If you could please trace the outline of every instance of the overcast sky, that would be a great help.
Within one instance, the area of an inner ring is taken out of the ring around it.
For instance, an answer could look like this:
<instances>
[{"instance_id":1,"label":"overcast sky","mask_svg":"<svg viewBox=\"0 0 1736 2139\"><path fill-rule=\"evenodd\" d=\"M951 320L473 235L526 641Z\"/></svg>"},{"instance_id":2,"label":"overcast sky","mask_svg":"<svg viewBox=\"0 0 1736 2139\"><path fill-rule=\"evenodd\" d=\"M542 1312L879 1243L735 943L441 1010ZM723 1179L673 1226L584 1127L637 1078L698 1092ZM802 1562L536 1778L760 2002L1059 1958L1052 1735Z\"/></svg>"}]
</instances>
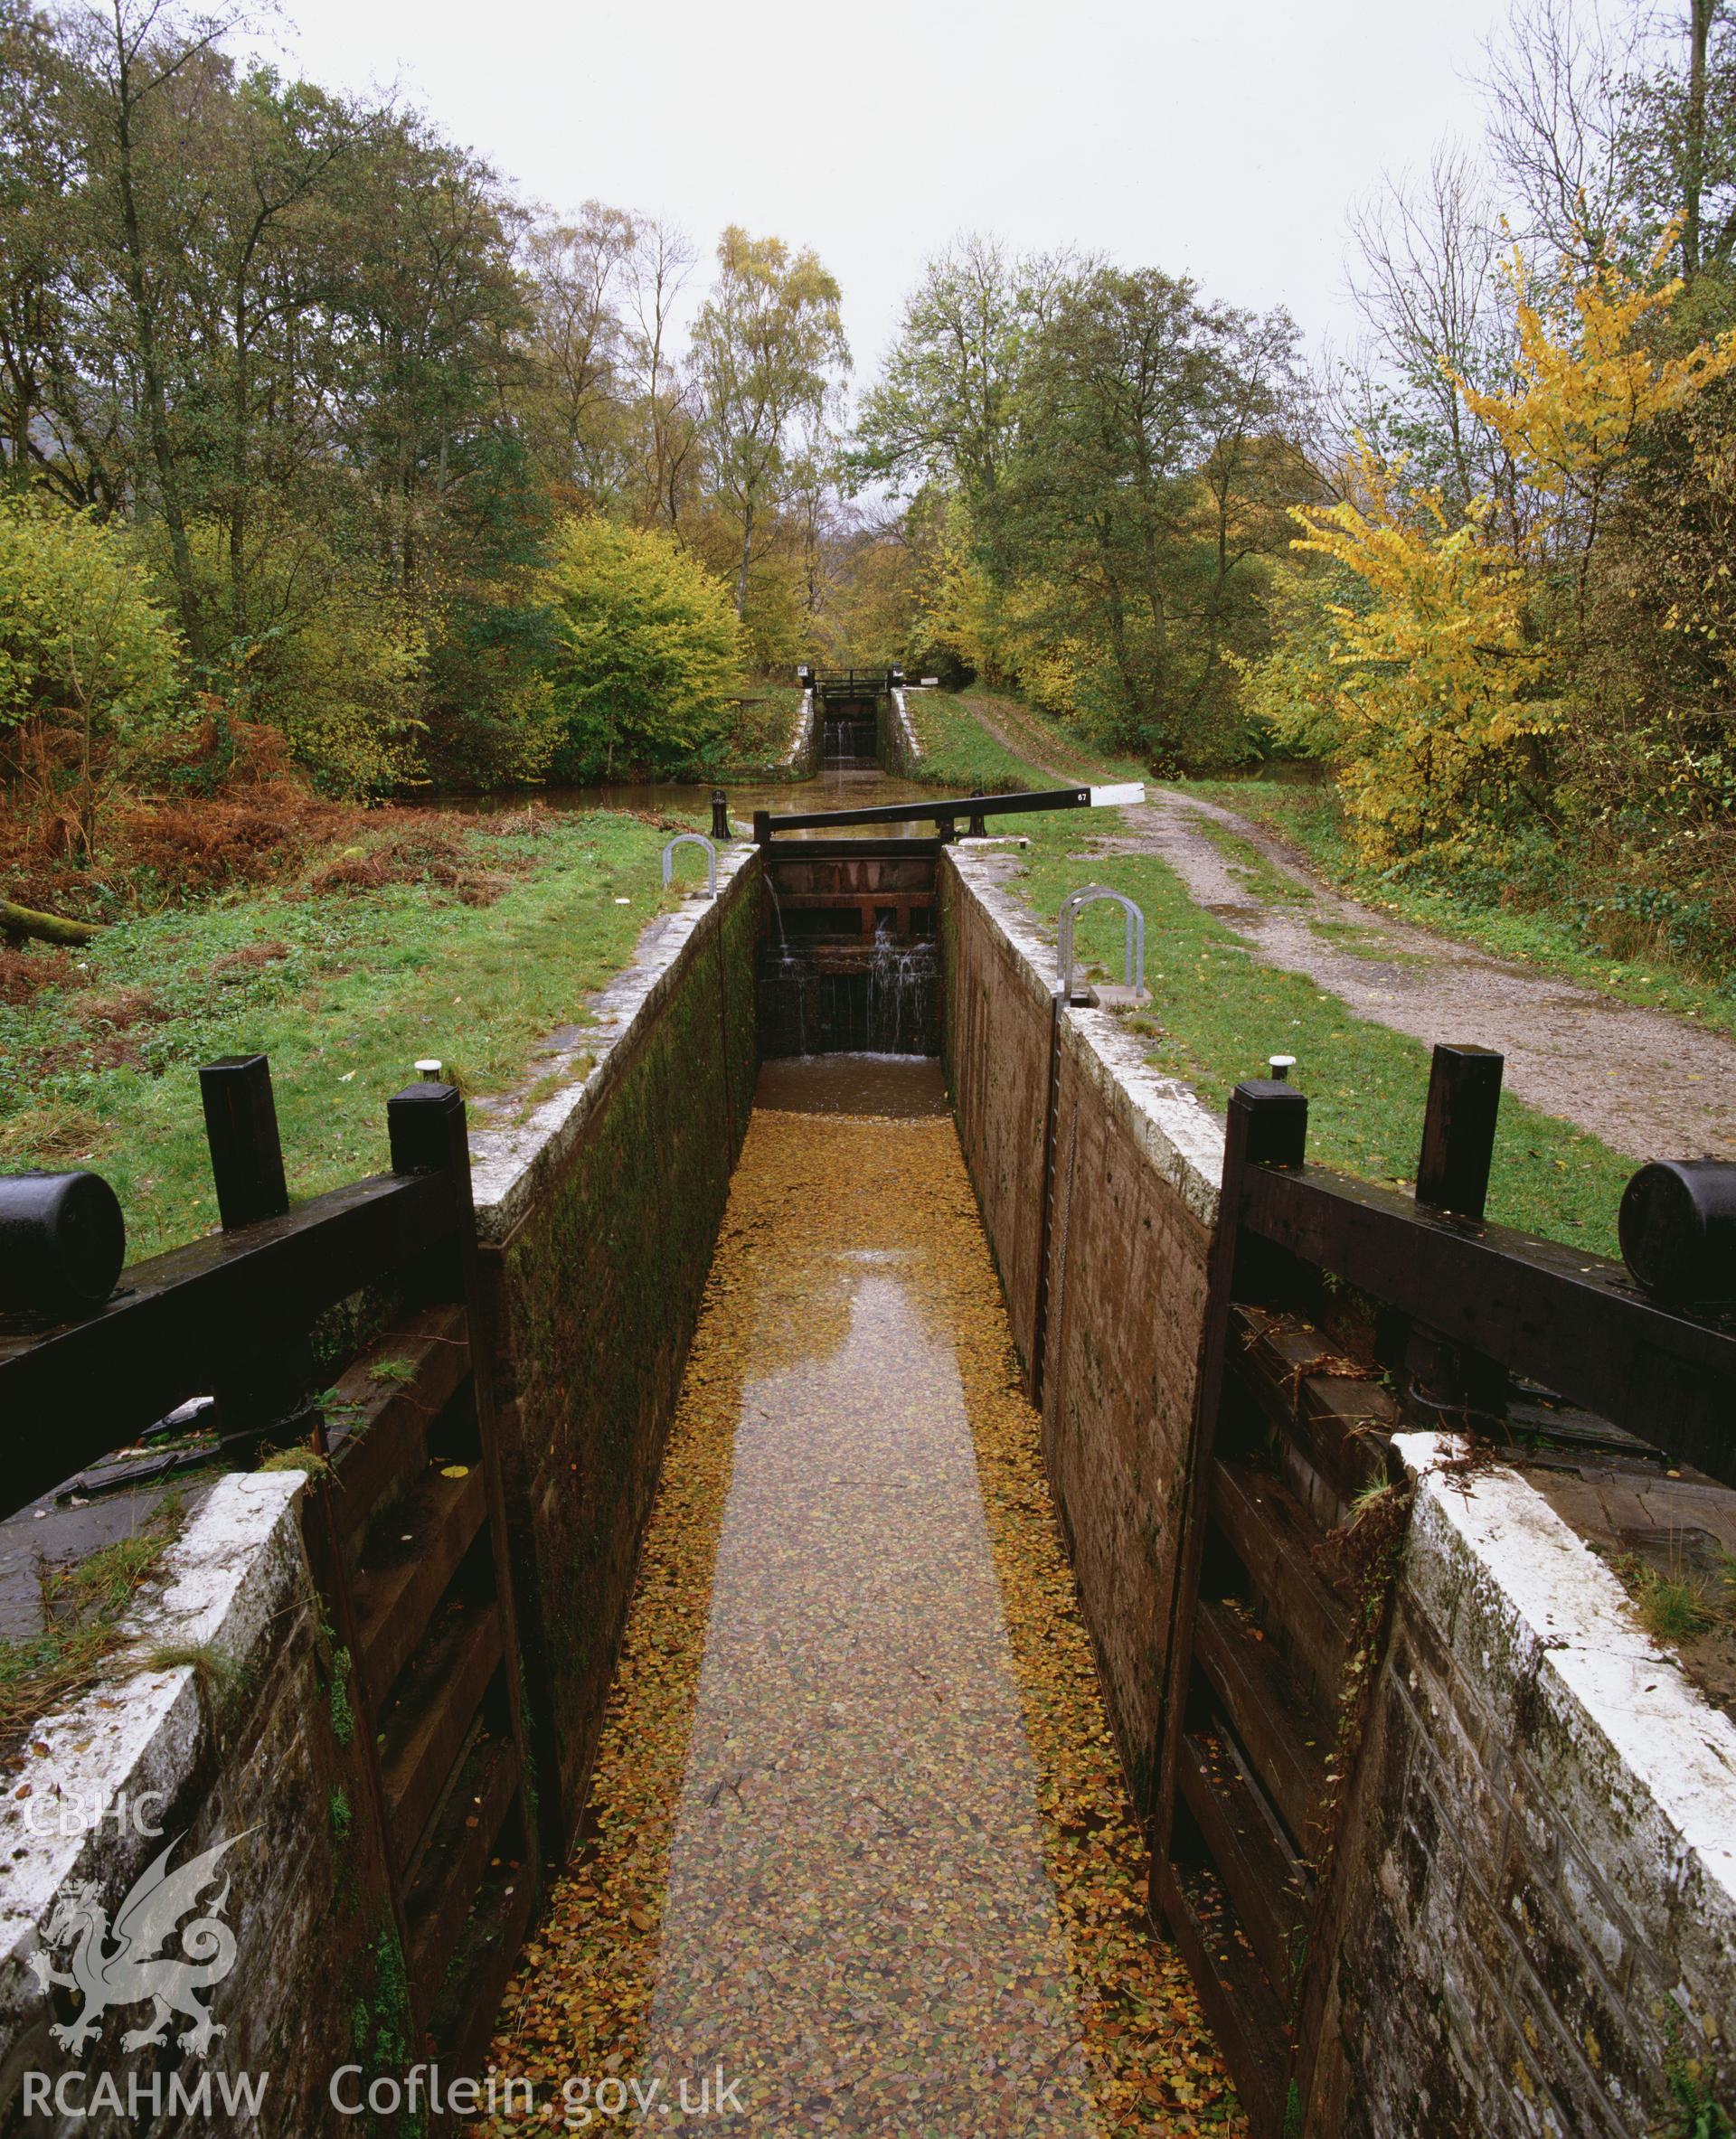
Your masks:
<instances>
[{"instance_id":1,"label":"overcast sky","mask_svg":"<svg viewBox=\"0 0 1736 2139\"><path fill-rule=\"evenodd\" d=\"M1252 0L1232 6L1151 0L879 0L852 10L821 0L285 0L287 18L268 42L317 80L355 90L395 82L535 199L560 212L590 197L672 218L708 250L726 221L814 247L841 282L859 386L871 380L922 260L961 230L994 231L1017 250L1071 245L1195 277L1211 296L1254 307L1288 304L1313 344L1351 330L1344 285L1344 211L1388 170L1420 164L1444 132L1477 133L1479 43L1504 12L1503 0Z\"/></svg>"}]
</instances>

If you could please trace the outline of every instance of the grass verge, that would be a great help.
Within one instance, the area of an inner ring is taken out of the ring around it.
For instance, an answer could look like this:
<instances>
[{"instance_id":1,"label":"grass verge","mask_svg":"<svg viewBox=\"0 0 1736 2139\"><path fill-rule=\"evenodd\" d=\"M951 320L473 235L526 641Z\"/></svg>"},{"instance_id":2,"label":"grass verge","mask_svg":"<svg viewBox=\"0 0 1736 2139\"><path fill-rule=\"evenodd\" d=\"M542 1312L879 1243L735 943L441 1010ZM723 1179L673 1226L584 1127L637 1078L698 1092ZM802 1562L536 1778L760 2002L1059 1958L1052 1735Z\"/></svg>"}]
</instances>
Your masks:
<instances>
[{"instance_id":1,"label":"grass verge","mask_svg":"<svg viewBox=\"0 0 1736 2139\"><path fill-rule=\"evenodd\" d=\"M922 755L911 770L912 777L928 784L955 787L965 793L980 785L986 792L1025 791L1051 785L1050 777L1035 765L1008 749L981 726L967 695L931 690L909 693L907 699L910 718Z\"/></svg>"},{"instance_id":2,"label":"grass verge","mask_svg":"<svg viewBox=\"0 0 1736 2139\"><path fill-rule=\"evenodd\" d=\"M1354 1015L1343 1002L1306 979L1263 965L1229 928L1194 905L1179 879L1157 856L1098 854L1092 836L1103 825L1071 813L1042 813L1012 821L1031 842L1015 889L1051 925L1066 893L1095 880L1130 895L1146 912L1151 1011L1134 1023L1153 1065L1187 1082L1218 1112L1239 1079L1260 1072L1272 1052L1297 1055L1296 1082L1311 1096L1311 1154L1321 1163L1363 1178L1412 1186L1428 1084L1429 1051L1418 1041ZM1487 1208L1493 1220L1615 1256L1617 1209L1633 1164L1589 1134L1507 1096L1502 1105ZM988 734L976 717L981 693L913 696L920 740L933 752L922 771L927 778L995 778L1032 788L1051 778ZM1118 910L1103 904L1085 910L1076 934L1081 960L1097 959L1102 975L1120 979L1121 925ZM1295 887L1227 828L1222 841L1250 874L1250 896L1295 897ZM1185 784L1237 808L1252 787L1319 809L1320 790L1243 781ZM1014 702L1014 709L1026 722L1042 719Z\"/></svg>"},{"instance_id":3,"label":"grass verge","mask_svg":"<svg viewBox=\"0 0 1736 2139\"><path fill-rule=\"evenodd\" d=\"M1014 696L973 689L958 696L976 719L998 735L1005 748L1037 768L1043 783L1141 780L1147 777L1145 763L1137 757L1108 755L1078 730Z\"/></svg>"},{"instance_id":4,"label":"grass verge","mask_svg":"<svg viewBox=\"0 0 1736 2139\"><path fill-rule=\"evenodd\" d=\"M127 1616L139 1588L154 1572L184 1525L184 1509L177 1494L166 1494L137 1531L102 1548L71 1567L43 1571L42 1587L45 1632L26 1642L0 1640L0 1748L7 1748L24 1724L76 1697L97 1679L102 1663L126 1640Z\"/></svg>"},{"instance_id":5,"label":"grass verge","mask_svg":"<svg viewBox=\"0 0 1736 2139\"><path fill-rule=\"evenodd\" d=\"M1226 806L1291 840L1323 876L1369 905L1520 964L1536 966L1635 1005L1665 1009L1717 1030L1736 1033L1736 971L1723 982L1696 978L1660 957L1621 958L1590 948L1570 915L1487 906L1432 885L1408 882L1362 868L1344 834L1339 805L1330 784L1260 779L1177 781L1172 785Z\"/></svg>"},{"instance_id":6,"label":"grass verge","mask_svg":"<svg viewBox=\"0 0 1736 2139\"><path fill-rule=\"evenodd\" d=\"M112 1183L124 1207L132 1260L197 1236L216 1223L195 1065L220 1055L264 1051L270 1058L291 1192L304 1197L387 1167L386 1099L413 1079L416 1059L438 1056L468 1095L504 1090L524 1071L534 1043L627 963L638 932L662 904L659 827L621 814L522 815L482 820L392 811L362 843L315 859L296 881L114 925L92 947L54 965L51 985L0 1008L0 1167L93 1165Z\"/></svg>"},{"instance_id":7,"label":"grass verge","mask_svg":"<svg viewBox=\"0 0 1736 2139\"><path fill-rule=\"evenodd\" d=\"M1188 1082L1211 1107L1221 1111L1238 1079L1259 1073L1274 1051L1298 1057L1295 1080L1311 1098L1310 1152L1318 1162L1362 1177L1410 1186L1420 1138L1429 1056L1420 1041L1354 1016L1341 1001L1304 978L1263 965L1227 927L1195 906L1178 879L1157 856L1084 853L1091 834L1079 818L1052 814L1018 821L1031 837L1024 873L1011 885L1051 925L1064 894L1095 880L1132 896L1146 915L1149 1011L1129 1019L1155 1066ZM1589 1135L1507 1096L1502 1102L1488 1205L1492 1220L1614 1256L1616 1213L1633 1163ZM1076 937L1082 961L1097 960L1102 975L1120 979L1121 925L1118 910L1101 904L1082 914Z\"/></svg>"},{"instance_id":8,"label":"grass verge","mask_svg":"<svg viewBox=\"0 0 1736 2139\"><path fill-rule=\"evenodd\" d=\"M914 777L934 784L990 787L1005 790L1037 789L1076 782L1136 780L1146 777L1142 765L1134 759L1107 758L1074 731L1015 698L975 689L957 693L934 691L912 692L908 700L912 723L924 753Z\"/></svg>"}]
</instances>

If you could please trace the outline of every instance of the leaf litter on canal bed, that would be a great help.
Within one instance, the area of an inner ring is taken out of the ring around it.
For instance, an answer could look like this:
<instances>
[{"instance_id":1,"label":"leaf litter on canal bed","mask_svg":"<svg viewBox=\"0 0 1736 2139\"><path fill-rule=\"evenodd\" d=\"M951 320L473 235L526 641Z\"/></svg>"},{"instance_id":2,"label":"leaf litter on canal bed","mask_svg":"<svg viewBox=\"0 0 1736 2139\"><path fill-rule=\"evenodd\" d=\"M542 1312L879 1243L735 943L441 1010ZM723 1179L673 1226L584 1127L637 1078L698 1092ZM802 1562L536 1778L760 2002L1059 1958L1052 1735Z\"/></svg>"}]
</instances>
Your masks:
<instances>
[{"instance_id":1,"label":"leaf litter on canal bed","mask_svg":"<svg viewBox=\"0 0 1736 2139\"><path fill-rule=\"evenodd\" d=\"M1127 1797L1093 1656L1042 1465L1039 1418L1023 1395L997 1279L950 1119L884 1120L758 1111L736 1172L665 1459L597 1754L582 1835L505 1998L490 2062L496 2072L533 2078L557 2125L564 2080L637 2072L654 1992L665 1882L693 1727L712 1583L745 1382L840 1344L849 1327L849 1288L814 1282L814 1251L913 1257L916 1296L953 1350L964 1393L1001 1606L1038 1786L1042 1856L1052 1883L1095 2112L1105 2134L1246 2131L1181 1956L1146 1923L1148 1857ZM920 2077L922 2045L889 2031L879 2055ZM816 2082L831 2070L826 2044L816 2042Z\"/></svg>"}]
</instances>

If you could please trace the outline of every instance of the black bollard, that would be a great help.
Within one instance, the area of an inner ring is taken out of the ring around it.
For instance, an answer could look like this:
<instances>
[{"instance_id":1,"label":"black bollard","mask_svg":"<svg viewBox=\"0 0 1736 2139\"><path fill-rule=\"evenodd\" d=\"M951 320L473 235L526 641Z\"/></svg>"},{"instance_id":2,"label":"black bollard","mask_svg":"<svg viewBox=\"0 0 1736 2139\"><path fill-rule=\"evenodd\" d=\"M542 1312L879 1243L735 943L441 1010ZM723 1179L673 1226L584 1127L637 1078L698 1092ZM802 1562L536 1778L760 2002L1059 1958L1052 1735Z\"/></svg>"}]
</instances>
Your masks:
<instances>
[{"instance_id":1,"label":"black bollard","mask_svg":"<svg viewBox=\"0 0 1736 2139\"><path fill-rule=\"evenodd\" d=\"M712 796L712 836L714 841L725 841L731 837L726 792L721 788L714 788Z\"/></svg>"},{"instance_id":2,"label":"black bollard","mask_svg":"<svg viewBox=\"0 0 1736 2139\"><path fill-rule=\"evenodd\" d=\"M1485 1213L1505 1059L1498 1051L1467 1042L1434 1047L1415 1195L1420 1208L1480 1222ZM1421 1416L1468 1431L1477 1424L1495 1429L1505 1414L1509 1384L1505 1368L1468 1346L1450 1341L1423 1323L1414 1321L1401 1340L1401 1369L1410 1402Z\"/></svg>"},{"instance_id":3,"label":"black bollard","mask_svg":"<svg viewBox=\"0 0 1736 2139\"><path fill-rule=\"evenodd\" d=\"M198 1070L208 1146L222 1230L227 1233L283 1215L290 1207L268 1057L264 1054L220 1058ZM220 1377L212 1390L222 1442L231 1460L252 1459L267 1446L288 1446L311 1435L321 1446L323 1428L315 1396L322 1379L308 1334L300 1334L263 1349L235 1371Z\"/></svg>"},{"instance_id":4,"label":"black bollard","mask_svg":"<svg viewBox=\"0 0 1736 2139\"><path fill-rule=\"evenodd\" d=\"M1623 1258L1637 1283L1660 1298L1709 1304L1736 1301L1736 1163L1712 1159L1651 1163L1639 1170L1628 1183L1618 1212L1618 1237Z\"/></svg>"},{"instance_id":5,"label":"black bollard","mask_svg":"<svg viewBox=\"0 0 1736 2139\"><path fill-rule=\"evenodd\" d=\"M125 1261L125 1225L118 1201L108 1183L91 1172L37 1173L0 1177L0 1312L46 1314L65 1320L87 1314L109 1297Z\"/></svg>"},{"instance_id":6,"label":"black bollard","mask_svg":"<svg viewBox=\"0 0 1736 2139\"><path fill-rule=\"evenodd\" d=\"M220 1058L198 1070L208 1144L222 1224L226 1231L285 1213L288 1208L287 1183L268 1057L257 1054Z\"/></svg>"}]
</instances>

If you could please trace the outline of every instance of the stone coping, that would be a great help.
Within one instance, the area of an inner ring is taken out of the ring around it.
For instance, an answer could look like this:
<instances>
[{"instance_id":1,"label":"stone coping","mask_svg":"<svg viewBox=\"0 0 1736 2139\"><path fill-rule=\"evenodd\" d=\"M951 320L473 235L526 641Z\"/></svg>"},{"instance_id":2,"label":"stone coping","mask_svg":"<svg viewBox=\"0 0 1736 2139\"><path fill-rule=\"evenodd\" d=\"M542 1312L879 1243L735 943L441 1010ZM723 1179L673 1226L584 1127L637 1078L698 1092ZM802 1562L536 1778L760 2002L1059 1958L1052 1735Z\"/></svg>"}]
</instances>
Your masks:
<instances>
[{"instance_id":1,"label":"stone coping","mask_svg":"<svg viewBox=\"0 0 1736 2139\"><path fill-rule=\"evenodd\" d=\"M814 747L814 693L811 688L804 692L792 742L780 762L786 769L798 768Z\"/></svg>"},{"instance_id":2,"label":"stone coping","mask_svg":"<svg viewBox=\"0 0 1736 2139\"><path fill-rule=\"evenodd\" d=\"M910 713L906 689L897 688L891 691L890 698L892 713L899 733L897 755L901 758L906 768L914 768L925 755L918 739Z\"/></svg>"},{"instance_id":3,"label":"stone coping","mask_svg":"<svg viewBox=\"0 0 1736 2139\"><path fill-rule=\"evenodd\" d=\"M200 1649L244 1677L270 1636L272 1621L290 1592L308 1580L296 1505L307 1475L289 1468L220 1477L163 1559L164 1587L131 1627L130 1644L107 1660L99 1683L32 1725L24 1765L0 1785L0 2043L15 2040L29 2023L21 1995L39 2018L42 1996L24 1960L60 1890L74 1878L108 1887L165 1845L104 1813L154 1798L139 1816L161 1826L197 1762L204 1724L195 1666L187 1663L155 1671L132 1667L139 1654Z\"/></svg>"},{"instance_id":4,"label":"stone coping","mask_svg":"<svg viewBox=\"0 0 1736 2139\"><path fill-rule=\"evenodd\" d=\"M1194 1215L1208 1227L1215 1221L1224 1145L1223 1126L1186 1084L1150 1069L1141 1041L1109 1010L1070 1006L1062 1015L1067 1043L1078 1066L1095 1082L1108 1107ZM943 849L943 860L1014 956L1013 969L1032 995L1045 1005L1052 1000L1056 981L1054 929L1041 923L1029 907L1004 886L1019 864L1002 849L990 853L966 843Z\"/></svg>"},{"instance_id":5,"label":"stone coping","mask_svg":"<svg viewBox=\"0 0 1736 2139\"><path fill-rule=\"evenodd\" d=\"M630 1043L660 1015L679 979L715 933L722 916L758 873L758 849L739 840L719 847L717 899L701 893L684 898L679 909L656 917L638 938L632 964L583 1005L591 1022L563 1028L556 1045L534 1060L534 1079L540 1080L590 1060L590 1070L534 1107L522 1120L512 1121L513 1096L478 1105L473 1114L469 1140L478 1238L495 1244L505 1240L529 1213L538 1195L571 1158L591 1116L612 1091L630 1054Z\"/></svg>"},{"instance_id":6,"label":"stone coping","mask_svg":"<svg viewBox=\"0 0 1736 2139\"><path fill-rule=\"evenodd\" d=\"M1703 1987L1707 1958L1718 1956L1714 1972L1736 1995L1736 1726L1698 1691L1672 1655L1647 1635L1618 1578L1522 1475L1503 1467L1454 1468L1465 1445L1452 1436L1424 1432L1396 1435L1393 1446L1417 1489L1404 1578L1469 1676L1525 1691L1530 1744L1548 1748L1561 1783L1597 1795L1618 1820L1630 1844L1623 1856L1598 1867L1637 1924L1656 1923L1661 1915L1695 1927L1697 1975Z\"/></svg>"}]
</instances>

